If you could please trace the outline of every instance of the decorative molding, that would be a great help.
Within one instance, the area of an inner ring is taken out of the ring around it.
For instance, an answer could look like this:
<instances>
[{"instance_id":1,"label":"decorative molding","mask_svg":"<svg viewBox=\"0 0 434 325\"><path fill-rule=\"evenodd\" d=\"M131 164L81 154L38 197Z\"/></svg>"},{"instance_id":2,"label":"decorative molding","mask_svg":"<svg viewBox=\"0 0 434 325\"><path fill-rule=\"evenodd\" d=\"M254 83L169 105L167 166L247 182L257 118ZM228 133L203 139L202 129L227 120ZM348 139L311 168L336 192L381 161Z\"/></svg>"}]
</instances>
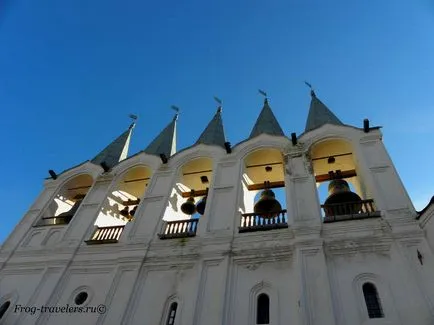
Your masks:
<instances>
[{"instance_id":1,"label":"decorative molding","mask_svg":"<svg viewBox=\"0 0 434 325\"><path fill-rule=\"evenodd\" d=\"M45 268L40 266L38 267L39 266L32 267L32 265L28 265L29 268L25 268L17 267L16 266L12 269L13 268L7 268L2 270L2 276L7 275L29 275L29 274L33 275L44 272Z\"/></svg>"},{"instance_id":2,"label":"decorative molding","mask_svg":"<svg viewBox=\"0 0 434 325\"><path fill-rule=\"evenodd\" d=\"M82 305L79 305L84 307L86 306L91 302L95 294L93 289L90 286L84 285L78 287L72 291L68 300L69 304L71 304L73 307L75 304L75 299L76 295L83 291L85 291L88 295L88 296Z\"/></svg>"},{"instance_id":3,"label":"decorative molding","mask_svg":"<svg viewBox=\"0 0 434 325\"><path fill-rule=\"evenodd\" d=\"M362 240L357 240L343 239L338 241L330 242L325 242L325 250L328 255L352 255L360 253L387 254L390 252L392 244L392 240L385 240L381 238L365 238Z\"/></svg>"},{"instance_id":4,"label":"decorative molding","mask_svg":"<svg viewBox=\"0 0 434 325\"><path fill-rule=\"evenodd\" d=\"M372 171L370 172L377 173L382 173L387 172L390 168L390 166L388 165L384 165L380 166L373 166L368 168Z\"/></svg>"}]
</instances>

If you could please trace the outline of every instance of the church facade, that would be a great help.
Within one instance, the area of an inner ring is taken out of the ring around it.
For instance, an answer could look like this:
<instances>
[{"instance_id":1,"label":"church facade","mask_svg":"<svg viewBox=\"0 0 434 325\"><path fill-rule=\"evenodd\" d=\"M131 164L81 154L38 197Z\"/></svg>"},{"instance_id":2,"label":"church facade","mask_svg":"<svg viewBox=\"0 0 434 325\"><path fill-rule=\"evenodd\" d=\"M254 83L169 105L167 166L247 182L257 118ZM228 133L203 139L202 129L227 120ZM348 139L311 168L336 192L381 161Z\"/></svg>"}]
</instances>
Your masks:
<instances>
[{"instance_id":1,"label":"church facade","mask_svg":"<svg viewBox=\"0 0 434 325\"><path fill-rule=\"evenodd\" d=\"M145 150L128 157L128 148L134 127L134 123L94 158L59 174L51 169L43 191L1 247L0 254L0 324L44 324L220 325L295 324L302 325L397 324L434 325L434 221L434 199L421 211L416 211L383 144L380 128L370 126L367 119L358 127L343 124L313 92L304 134L286 136L275 117L267 99L249 137L233 147L225 138L220 106L199 138L192 146L176 152L176 116ZM328 192L324 199L321 193L326 187Z\"/></svg>"}]
</instances>

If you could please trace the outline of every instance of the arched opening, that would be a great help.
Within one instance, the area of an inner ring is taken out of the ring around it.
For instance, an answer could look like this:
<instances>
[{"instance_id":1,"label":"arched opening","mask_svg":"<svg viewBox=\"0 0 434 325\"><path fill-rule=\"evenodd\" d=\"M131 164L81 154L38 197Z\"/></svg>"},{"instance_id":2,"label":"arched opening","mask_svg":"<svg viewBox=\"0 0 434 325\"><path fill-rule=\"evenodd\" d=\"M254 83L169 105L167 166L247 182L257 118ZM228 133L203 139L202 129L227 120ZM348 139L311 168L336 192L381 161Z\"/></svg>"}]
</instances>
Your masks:
<instances>
[{"instance_id":1,"label":"arched opening","mask_svg":"<svg viewBox=\"0 0 434 325\"><path fill-rule=\"evenodd\" d=\"M7 311L10 306L10 301L7 301L3 303L0 307L0 320L1 320Z\"/></svg>"},{"instance_id":2,"label":"arched opening","mask_svg":"<svg viewBox=\"0 0 434 325\"><path fill-rule=\"evenodd\" d=\"M88 244L114 242L118 241L126 223L133 220L136 215L137 210L148 186L152 173L151 169L145 166L138 166L130 169L124 173L105 200L94 223L97 228Z\"/></svg>"},{"instance_id":3,"label":"arched opening","mask_svg":"<svg viewBox=\"0 0 434 325\"><path fill-rule=\"evenodd\" d=\"M287 219L285 206L286 198L283 164L283 157L280 151L276 149L259 149L249 154L244 160L244 171L242 177L242 195L239 209L242 215L239 231L244 232L282 228L287 228Z\"/></svg>"},{"instance_id":4,"label":"arched opening","mask_svg":"<svg viewBox=\"0 0 434 325\"><path fill-rule=\"evenodd\" d=\"M168 312L166 322L165 324L168 325L174 325L175 323L176 312L177 310L178 304L177 302L173 302L172 304L171 302Z\"/></svg>"},{"instance_id":5,"label":"arched opening","mask_svg":"<svg viewBox=\"0 0 434 325\"><path fill-rule=\"evenodd\" d=\"M63 225L69 223L77 211L93 183L93 178L87 174L83 174L75 177L70 180L65 184L64 184L48 207L38 225L39 226L54 225Z\"/></svg>"},{"instance_id":6,"label":"arched opening","mask_svg":"<svg viewBox=\"0 0 434 325\"><path fill-rule=\"evenodd\" d=\"M310 154L322 209L324 222L365 218L379 215L360 175L356 157L354 155L352 146L349 142L339 139L330 139L316 144L310 149Z\"/></svg>"},{"instance_id":7,"label":"arched opening","mask_svg":"<svg viewBox=\"0 0 434 325\"><path fill-rule=\"evenodd\" d=\"M211 187L213 174L213 162L211 158L201 157L190 161L182 166L177 177L176 184L172 191L163 217L164 223L160 238L163 239L177 237L186 237L195 236L199 219L202 215L206 213L206 205L208 193L208 189Z\"/></svg>"},{"instance_id":8,"label":"arched opening","mask_svg":"<svg viewBox=\"0 0 434 325\"><path fill-rule=\"evenodd\" d=\"M363 293L368 313L369 318L383 318L384 316L383 310L381 304L378 294L377 290L374 284L368 282L362 285Z\"/></svg>"},{"instance_id":9,"label":"arched opening","mask_svg":"<svg viewBox=\"0 0 434 325\"><path fill-rule=\"evenodd\" d=\"M270 315L269 311L270 307L270 303L269 296L263 293L258 296L257 300L256 317L256 324L269 324L270 322Z\"/></svg>"}]
</instances>

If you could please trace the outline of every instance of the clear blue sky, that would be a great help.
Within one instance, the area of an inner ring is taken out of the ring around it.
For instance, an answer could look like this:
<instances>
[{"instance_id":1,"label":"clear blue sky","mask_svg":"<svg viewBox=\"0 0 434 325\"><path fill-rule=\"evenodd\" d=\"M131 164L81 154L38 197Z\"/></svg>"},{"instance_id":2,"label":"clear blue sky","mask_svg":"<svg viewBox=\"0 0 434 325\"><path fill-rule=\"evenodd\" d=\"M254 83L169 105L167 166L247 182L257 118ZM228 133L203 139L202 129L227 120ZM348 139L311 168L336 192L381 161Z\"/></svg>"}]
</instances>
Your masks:
<instances>
[{"instance_id":1,"label":"clear blue sky","mask_svg":"<svg viewBox=\"0 0 434 325\"><path fill-rule=\"evenodd\" d=\"M215 111L214 94L224 100L223 119L228 140L234 145L248 136L262 105L257 89L262 88L269 93L270 103L286 134L303 131L311 97L303 81L307 80L315 86L318 95L344 123L360 126L367 116L373 125L383 125L384 141L417 208L422 208L434 193L433 161L434 119L434 3L429 0L405 0L349 1L343 0L215 1L61 0L3 0L0 5L0 90L2 157L0 164L3 174L0 192L2 211L0 242L4 240L40 193L48 169L60 171L90 158L129 126L128 114L134 113L140 116L132 141L130 154L142 150L173 116L170 105L175 104L182 109L178 126L178 149L193 144Z\"/></svg>"}]
</instances>

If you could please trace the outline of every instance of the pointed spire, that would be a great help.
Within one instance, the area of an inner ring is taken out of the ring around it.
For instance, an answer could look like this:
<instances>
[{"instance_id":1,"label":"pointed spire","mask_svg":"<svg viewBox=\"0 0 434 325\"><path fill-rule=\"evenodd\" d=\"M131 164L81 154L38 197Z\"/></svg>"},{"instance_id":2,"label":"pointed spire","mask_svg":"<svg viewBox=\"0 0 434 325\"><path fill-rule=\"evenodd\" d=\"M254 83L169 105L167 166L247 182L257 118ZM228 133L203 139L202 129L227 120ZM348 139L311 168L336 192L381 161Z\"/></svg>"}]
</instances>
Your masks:
<instances>
[{"instance_id":1,"label":"pointed spire","mask_svg":"<svg viewBox=\"0 0 434 325\"><path fill-rule=\"evenodd\" d=\"M168 158L173 155L176 151L176 124L179 114L177 110L177 112L172 120L148 146L144 151L146 153L159 156L160 154L164 154Z\"/></svg>"},{"instance_id":2,"label":"pointed spire","mask_svg":"<svg viewBox=\"0 0 434 325\"><path fill-rule=\"evenodd\" d=\"M127 158L129 147L132 131L135 126L135 122L133 122L126 131L122 133L119 137L112 142L105 148L96 156L90 161L93 163L99 165L104 162L108 168L112 168L121 161Z\"/></svg>"},{"instance_id":3,"label":"pointed spire","mask_svg":"<svg viewBox=\"0 0 434 325\"><path fill-rule=\"evenodd\" d=\"M261 91L259 92L265 96L264 105L256 122L253 128L249 138L255 137L263 133L279 136L284 136L284 133L272 111L270 105L269 107L268 99L266 96L265 92Z\"/></svg>"},{"instance_id":4,"label":"pointed spire","mask_svg":"<svg viewBox=\"0 0 434 325\"><path fill-rule=\"evenodd\" d=\"M326 105L321 102L317 97L313 89L311 87L311 99L310 108L307 121L306 123L305 132L307 132L317 128L323 125L328 123L338 125L343 125L343 123L335 116L333 112L328 109Z\"/></svg>"},{"instance_id":5,"label":"pointed spire","mask_svg":"<svg viewBox=\"0 0 434 325\"><path fill-rule=\"evenodd\" d=\"M222 119L221 115L222 111L221 101L218 100L219 105L216 112L214 116L200 136L196 143L197 144L216 145L220 146L224 148L224 143L226 142L225 137Z\"/></svg>"}]
</instances>

